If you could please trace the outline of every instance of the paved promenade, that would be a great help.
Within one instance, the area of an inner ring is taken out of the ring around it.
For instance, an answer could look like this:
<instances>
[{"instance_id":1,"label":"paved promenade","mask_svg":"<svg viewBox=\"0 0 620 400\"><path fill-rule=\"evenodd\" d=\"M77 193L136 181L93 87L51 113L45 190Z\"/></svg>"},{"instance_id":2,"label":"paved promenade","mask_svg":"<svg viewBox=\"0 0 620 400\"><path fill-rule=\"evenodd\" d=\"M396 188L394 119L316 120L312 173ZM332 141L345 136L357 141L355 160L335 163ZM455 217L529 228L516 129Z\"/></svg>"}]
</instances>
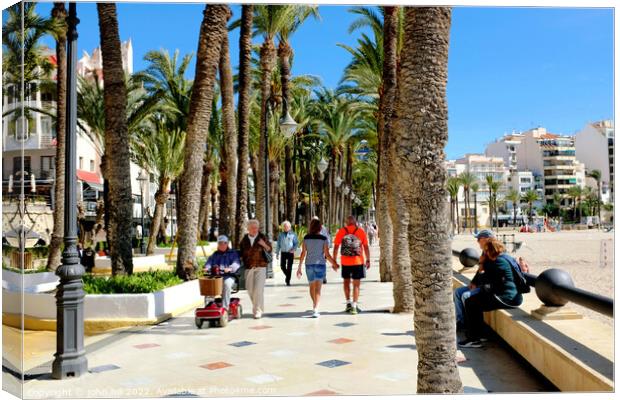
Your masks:
<instances>
[{"instance_id":1,"label":"paved promenade","mask_svg":"<svg viewBox=\"0 0 620 400\"><path fill-rule=\"evenodd\" d=\"M87 338L86 345L90 373L73 380L57 381L50 379L55 333L40 333L26 336L26 352L29 358L25 367L28 375L23 394L25 398L79 397L239 396L363 395L415 394L417 355L411 315L393 315L386 311L392 304L391 284L378 282L377 257L379 248L373 247L373 264L367 280L363 282L360 303L363 312L356 316L345 314L341 282L338 274L330 270L327 284L324 288L320 319L307 318L311 307L304 275L300 281L294 278L292 287L283 286L283 274L278 269L266 289L265 314L261 320L251 319L251 304L245 292L239 292L245 311L244 319L232 321L226 328L204 328L198 331L193 322L193 310L156 326L123 330ZM459 370L466 393L501 392L531 392L555 390L501 344L491 341L482 349L465 349L462 354L467 360L459 363ZM15 384L16 380L4 370L4 386Z\"/></svg>"}]
</instances>

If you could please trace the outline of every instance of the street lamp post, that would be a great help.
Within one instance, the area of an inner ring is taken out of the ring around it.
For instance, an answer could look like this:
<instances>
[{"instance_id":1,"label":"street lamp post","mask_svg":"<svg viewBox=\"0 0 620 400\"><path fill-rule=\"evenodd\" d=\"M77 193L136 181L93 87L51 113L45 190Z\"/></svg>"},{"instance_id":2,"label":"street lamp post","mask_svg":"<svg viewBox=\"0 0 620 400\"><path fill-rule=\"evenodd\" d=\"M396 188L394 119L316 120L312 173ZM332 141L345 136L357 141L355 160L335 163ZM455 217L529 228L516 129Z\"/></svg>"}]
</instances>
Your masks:
<instances>
[{"instance_id":1,"label":"street lamp post","mask_svg":"<svg viewBox=\"0 0 620 400\"><path fill-rule=\"evenodd\" d=\"M141 254L146 254L146 244L144 239L146 230L145 231L144 210L144 201L143 188L144 182L148 181L148 176L141 171L136 179L139 183L140 189L141 216L141 242L140 246Z\"/></svg>"},{"instance_id":2,"label":"street lamp post","mask_svg":"<svg viewBox=\"0 0 620 400\"><path fill-rule=\"evenodd\" d=\"M265 231L270 242L272 239L272 225L270 222L270 203L269 164L268 156L269 146L268 126L269 118L269 101L267 101L264 129L263 130L263 138L265 143L264 164L265 211ZM290 115L288 111L288 105L286 99L284 99L283 108L283 116L279 122L280 128L282 133L286 138L290 138L295 133L298 124ZM269 278L273 277L272 263L268 263L267 276Z\"/></svg>"},{"instance_id":3,"label":"street lamp post","mask_svg":"<svg viewBox=\"0 0 620 400\"><path fill-rule=\"evenodd\" d=\"M323 182L324 178L324 174L328 167L328 163L322 155L321 158L317 164L317 167L319 171L320 175L320 179L321 183ZM323 209L324 203L323 198L324 191L323 187L320 188L321 202L321 206L319 210L320 214L321 214L321 218L325 224L325 222Z\"/></svg>"},{"instance_id":4,"label":"street lamp post","mask_svg":"<svg viewBox=\"0 0 620 400\"><path fill-rule=\"evenodd\" d=\"M57 316L57 348L52 366L52 378L57 379L63 379L71 377L78 377L87 371L87 361L84 348L84 295L82 277L85 271L80 262L77 247L77 239L76 142L77 110L76 83L77 51L77 31L76 26L79 22L76 15L76 2L69 3L69 8L67 36L67 85L66 96L67 112L65 162L65 201L66 205L64 219L64 250L62 254L62 264L56 272L60 279L56 294Z\"/></svg>"}]
</instances>

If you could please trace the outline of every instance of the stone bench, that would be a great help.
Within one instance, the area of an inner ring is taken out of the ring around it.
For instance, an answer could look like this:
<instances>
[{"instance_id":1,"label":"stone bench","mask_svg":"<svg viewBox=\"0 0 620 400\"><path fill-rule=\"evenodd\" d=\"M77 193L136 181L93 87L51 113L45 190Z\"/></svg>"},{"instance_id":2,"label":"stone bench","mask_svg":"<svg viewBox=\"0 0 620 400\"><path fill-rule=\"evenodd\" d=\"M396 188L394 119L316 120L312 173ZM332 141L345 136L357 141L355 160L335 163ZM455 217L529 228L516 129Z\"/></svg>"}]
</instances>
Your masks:
<instances>
[{"instance_id":1,"label":"stone bench","mask_svg":"<svg viewBox=\"0 0 620 400\"><path fill-rule=\"evenodd\" d=\"M533 317L531 312L539 309L542 304L533 291L524 295L523 305L514 309L485 312L484 319L487 325L492 329L522 357L561 391L609 392L614 390L613 374L614 364L614 338L613 327L591 319L583 318L564 306L556 320L552 314L542 320ZM453 264L453 284L454 288L469 284L475 273L476 267L464 270L456 258ZM561 313L569 318L563 319Z\"/></svg>"}]
</instances>

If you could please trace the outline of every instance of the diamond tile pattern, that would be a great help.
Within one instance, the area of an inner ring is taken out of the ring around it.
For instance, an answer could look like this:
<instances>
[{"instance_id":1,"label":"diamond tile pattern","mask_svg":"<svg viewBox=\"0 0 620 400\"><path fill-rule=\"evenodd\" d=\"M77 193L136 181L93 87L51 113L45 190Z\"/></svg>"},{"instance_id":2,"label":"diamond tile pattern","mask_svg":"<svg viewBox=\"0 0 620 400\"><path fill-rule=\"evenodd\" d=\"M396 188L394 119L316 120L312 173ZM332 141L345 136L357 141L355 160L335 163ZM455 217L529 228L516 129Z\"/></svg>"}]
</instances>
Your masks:
<instances>
[{"instance_id":1,"label":"diamond tile pattern","mask_svg":"<svg viewBox=\"0 0 620 400\"><path fill-rule=\"evenodd\" d=\"M327 360L316 364L318 365L329 368L333 368L351 364L351 363L346 361L335 359L331 359L333 360Z\"/></svg>"},{"instance_id":2,"label":"diamond tile pattern","mask_svg":"<svg viewBox=\"0 0 620 400\"><path fill-rule=\"evenodd\" d=\"M346 338L339 338L328 341L328 342L336 344L344 344L349 343L354 341L354 340Z\"/></svg>"},{"instance_id":3,"label":"diamond tile pattern","mask_svg":"<svg viewBox=\"0 0 620 400\"><path fill-rule=\"evenodd\" d=\"M355 323L347 322L344 322L340 323L334 324L334 326L343 327L350 327L356 325Z\"/></svg>"},{"instance_id":4,"label":"diamond tile pattern","mask_svg":"<svg viewBox=\"0 0 620 400\"><path fill-rule=\"evenodd\" d=\"M256 344L256 343L249 341L242 341L238 342L228 344L231 346L238 347L243 347L252 345Z\"/></svg>"},{"instance_id":5,"label":"diamond tile pattern","mask_svg":"<svg viewBox=\"0 0 620 400\"><path fill-rule=\"evenodd\" d=\"M98 373L113 370L120 369L120 367L116 365L111 364L107 364L105 365L101 365L90 369L89 372L94 373Z\"/></svg>"},{"instance_id":6,"label":"diamond tile pattern","mask_svg":"<svg viewBox=\"0 0 620 400\"><path fill-rule=\"evenodd\" d=\"M268 329L272 328L272 326L266 325L260 325L258 326L250 327L250 329L257 330L261 330Z\"/></svg>"},{"instance_id":7,"label":"diamond tile pattern","mask_svg":"<svg viewBox=\"0 0 620 400\"><path fill-rule=\"evenodd\" d=\"M160 347L160 345L155 343L143 343L145 344L134 345L133 347L140 349L144 349L156 347Z\"/></svg>"},{"instance_id":8,"label":"diamond tile pattern","mask_svg":"<svg viewBox=\"0 0 620 400\"><path fill-rule=\"evenodd\" d=\"M203 365L202 365L199 367L205 368L209 370L216 370L225 368L230 367L234 366L233 365L226 362L225 362L219 361L221 362L215 362Z\"/></svg>"}]
</instances>

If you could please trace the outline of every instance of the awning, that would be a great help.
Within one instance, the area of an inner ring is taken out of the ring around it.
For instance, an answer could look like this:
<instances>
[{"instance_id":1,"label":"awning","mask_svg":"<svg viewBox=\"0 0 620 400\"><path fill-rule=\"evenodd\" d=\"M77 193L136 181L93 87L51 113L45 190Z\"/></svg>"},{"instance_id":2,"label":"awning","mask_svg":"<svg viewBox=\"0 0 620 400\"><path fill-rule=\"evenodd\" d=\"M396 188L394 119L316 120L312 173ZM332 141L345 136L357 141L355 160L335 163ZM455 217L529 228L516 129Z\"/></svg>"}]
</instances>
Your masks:
<instances>
[{"instance_id":1,"label":"awning","mask_svg":"<svg viewBox=\"0 0 620 400\"><path fill-rule=\"evenodd\" d=\"M102 179L97 173L80 170L77 170L77 179L86 183L91 187L97 190L103 190L103 186Z\"/></svg>"}]
</instances>

